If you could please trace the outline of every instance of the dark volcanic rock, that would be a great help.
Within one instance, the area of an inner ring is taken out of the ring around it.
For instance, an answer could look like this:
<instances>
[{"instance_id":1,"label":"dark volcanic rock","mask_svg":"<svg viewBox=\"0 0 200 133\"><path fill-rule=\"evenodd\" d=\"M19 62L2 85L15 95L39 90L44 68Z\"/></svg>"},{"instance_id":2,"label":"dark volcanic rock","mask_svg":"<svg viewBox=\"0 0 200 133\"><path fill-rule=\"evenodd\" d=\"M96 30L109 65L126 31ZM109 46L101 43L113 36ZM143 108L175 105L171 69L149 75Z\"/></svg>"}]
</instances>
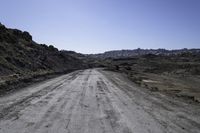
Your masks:
<instances>
[{"instance_id":1,"label":"dark volcanic rock","mask_svg":"<svg viewBox=\"0 0 200 133\"><path fill-rule=\"evenodd\" d=\"M22 34L23 38L27 41L31 41L32 40L32 36L27 32L25 30Z\"/></svg>"},{"instance_id":2,"label":"dark volcanic rock","mask_svg":"<svg viewBox=\"0 0 200 133\"><path fill-rule=\"evenodd\" d=\"M6 30L6 27L0 23L0 32L2 32Z\"/></svg>"}]
</instances>

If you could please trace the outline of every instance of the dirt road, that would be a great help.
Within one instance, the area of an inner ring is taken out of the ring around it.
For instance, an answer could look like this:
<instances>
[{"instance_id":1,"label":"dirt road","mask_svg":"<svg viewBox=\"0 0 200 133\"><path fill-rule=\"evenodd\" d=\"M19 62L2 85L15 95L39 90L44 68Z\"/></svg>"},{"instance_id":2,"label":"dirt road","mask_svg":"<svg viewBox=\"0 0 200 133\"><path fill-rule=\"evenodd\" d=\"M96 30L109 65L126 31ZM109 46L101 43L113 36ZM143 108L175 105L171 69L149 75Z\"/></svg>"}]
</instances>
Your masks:
<instances>
[{"instance_id":1,"label":"dirt road","mask_svg":"<svg viewBox=\"0 0 200 133\"><path fill-rule=\"evenodd\" d=\"M200 106L188 104L166 96L156 92L150 92L147 90L136 86L130 81L121 75L114 72L110 72L96 69L90 69L82 71L78 71L43 82L26 88L11 95L0 98L0 133L200 133Z\"/></svg>"}]
</instances>

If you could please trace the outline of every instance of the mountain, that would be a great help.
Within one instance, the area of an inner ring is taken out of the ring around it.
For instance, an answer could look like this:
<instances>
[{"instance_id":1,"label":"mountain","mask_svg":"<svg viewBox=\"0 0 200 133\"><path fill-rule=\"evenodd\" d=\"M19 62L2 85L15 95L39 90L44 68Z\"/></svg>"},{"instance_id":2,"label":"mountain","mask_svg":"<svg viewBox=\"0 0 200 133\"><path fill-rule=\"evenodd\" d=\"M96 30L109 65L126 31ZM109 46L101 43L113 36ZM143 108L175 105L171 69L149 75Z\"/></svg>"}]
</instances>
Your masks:
<instances>
[{"instance_id":1,"label":"mountain","mask_svg":"<svg viewBox=\"0 0 200 133\"><path fill-rule=\"evenodd\" d=\"M150 54L157 55L175 55L185 53L189 52L188 53L200 54L200 49L185 49L187 48L183 49L174 50L158 49L143 49L137 48L139 49L129 50L120 50L108 51L103 53L97 54L92 54L88 55L89 57L96 58L124 58L137 56Z\"/></svg>"},{"instance_id":2,"label":"mountain","mask_svg":"<svg viewBox=\"0 0 200 133\"><path fill-rule=\"evenodd\" d=\"M85 61L84 63L80 57L85 55L83 55L70 51L60 51L52 45L48 46L44 44L39 44L33 41L32 37L29 33L25 31L21 31L17 29L11 29L7 28L3 25L0 22L0 82L1 80L0 85L6 83L12 79L12 81L17 79L28 79L42 75L46 75L58 73L63 73L74 70L80 69L87 68L87 65Z\"/></svg>"}]
</instances>

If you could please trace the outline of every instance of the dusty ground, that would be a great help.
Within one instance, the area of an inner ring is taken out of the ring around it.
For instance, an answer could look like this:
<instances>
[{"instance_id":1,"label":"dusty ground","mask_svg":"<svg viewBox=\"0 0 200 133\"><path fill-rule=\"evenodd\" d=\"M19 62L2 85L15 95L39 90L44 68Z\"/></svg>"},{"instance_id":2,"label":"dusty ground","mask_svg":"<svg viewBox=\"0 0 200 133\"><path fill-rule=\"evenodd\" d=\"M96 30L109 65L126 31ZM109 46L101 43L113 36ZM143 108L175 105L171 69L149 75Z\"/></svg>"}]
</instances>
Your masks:
<instances>
[{"instance_id":1,"label":"dusty ground","mask_svg":"<svg viewBox=\"0 0 200 133\"><path fill-rule=\"evenodd\" d=\"M158 92L150 92L149 90L138 87L120 74L114 72L104 71L96 69L90 69L83 71L78 71L34 85L26 88L11 95L8 95L0 98L0 133L200 133L200 106L197 104L190 104L182 102L177 99L173 99Z\"/></svg>"},{"instance_id":2,"label":"dusty ground","mask_svg":"<svg viewBox=\"0 0 200 133\"><path fill-rule=\"evenodd\" d=\"M140 86L148 89L151 91L159 91L159 92L167 94L173 97L178 97L185 101L190 103L193 102L200 103L200 76L198 75L187 75L169 74L160 74L148 73L140 72L142 73L130 74L132 75L127 75L129 78L131 80Z\"/></svg>"}]
</instances>

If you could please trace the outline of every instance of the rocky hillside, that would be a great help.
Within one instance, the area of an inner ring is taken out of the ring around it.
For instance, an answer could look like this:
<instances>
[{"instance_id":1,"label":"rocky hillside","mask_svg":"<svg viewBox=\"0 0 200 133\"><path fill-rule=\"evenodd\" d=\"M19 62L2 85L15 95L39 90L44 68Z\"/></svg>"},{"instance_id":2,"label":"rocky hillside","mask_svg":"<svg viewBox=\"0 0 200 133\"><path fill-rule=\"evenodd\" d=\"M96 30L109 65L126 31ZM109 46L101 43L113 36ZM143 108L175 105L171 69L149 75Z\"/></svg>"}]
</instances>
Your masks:
<instances>
[{"instance_id":1,"label":"rocky hillside","mask_svg":"<svg viewBox=\"0 0 200 133\"><path fill-rule=\"evenodd\" d=\"M10 29L5 27L4 25L0 24L0 90L2 83L5 87L5 85L10 84L10 81L21 79L29 79L33 77L37 77L39 75L43 75L59 73L63 73L74 70L86 68L87 66L85 62L84 62L79 58L81 54L78 54L74 52L68 51L60 51L52 45L48 46L44 44L38 44L32 40L32 37L28 32L24 31L24 32L17 29Z\"/></svg>"},{"instance_id":2,"label":"rocky hillside","mask_svg":"<svg viewBox=\"0 0 200 133\"><path fill-rule=\"evenodd\" d=\"M200 49L182 49L174 50L158 49L143 49L137 48L139 49L129 50L119 50L109 51L102 53L98 54L94 54L88 55L89 57L105 59L106 58L124 58L137 56L150 54L159 55L175 55L183 53L189 53L187 52L191 53L200 54Z\"/></svg>"}]
</instances>

